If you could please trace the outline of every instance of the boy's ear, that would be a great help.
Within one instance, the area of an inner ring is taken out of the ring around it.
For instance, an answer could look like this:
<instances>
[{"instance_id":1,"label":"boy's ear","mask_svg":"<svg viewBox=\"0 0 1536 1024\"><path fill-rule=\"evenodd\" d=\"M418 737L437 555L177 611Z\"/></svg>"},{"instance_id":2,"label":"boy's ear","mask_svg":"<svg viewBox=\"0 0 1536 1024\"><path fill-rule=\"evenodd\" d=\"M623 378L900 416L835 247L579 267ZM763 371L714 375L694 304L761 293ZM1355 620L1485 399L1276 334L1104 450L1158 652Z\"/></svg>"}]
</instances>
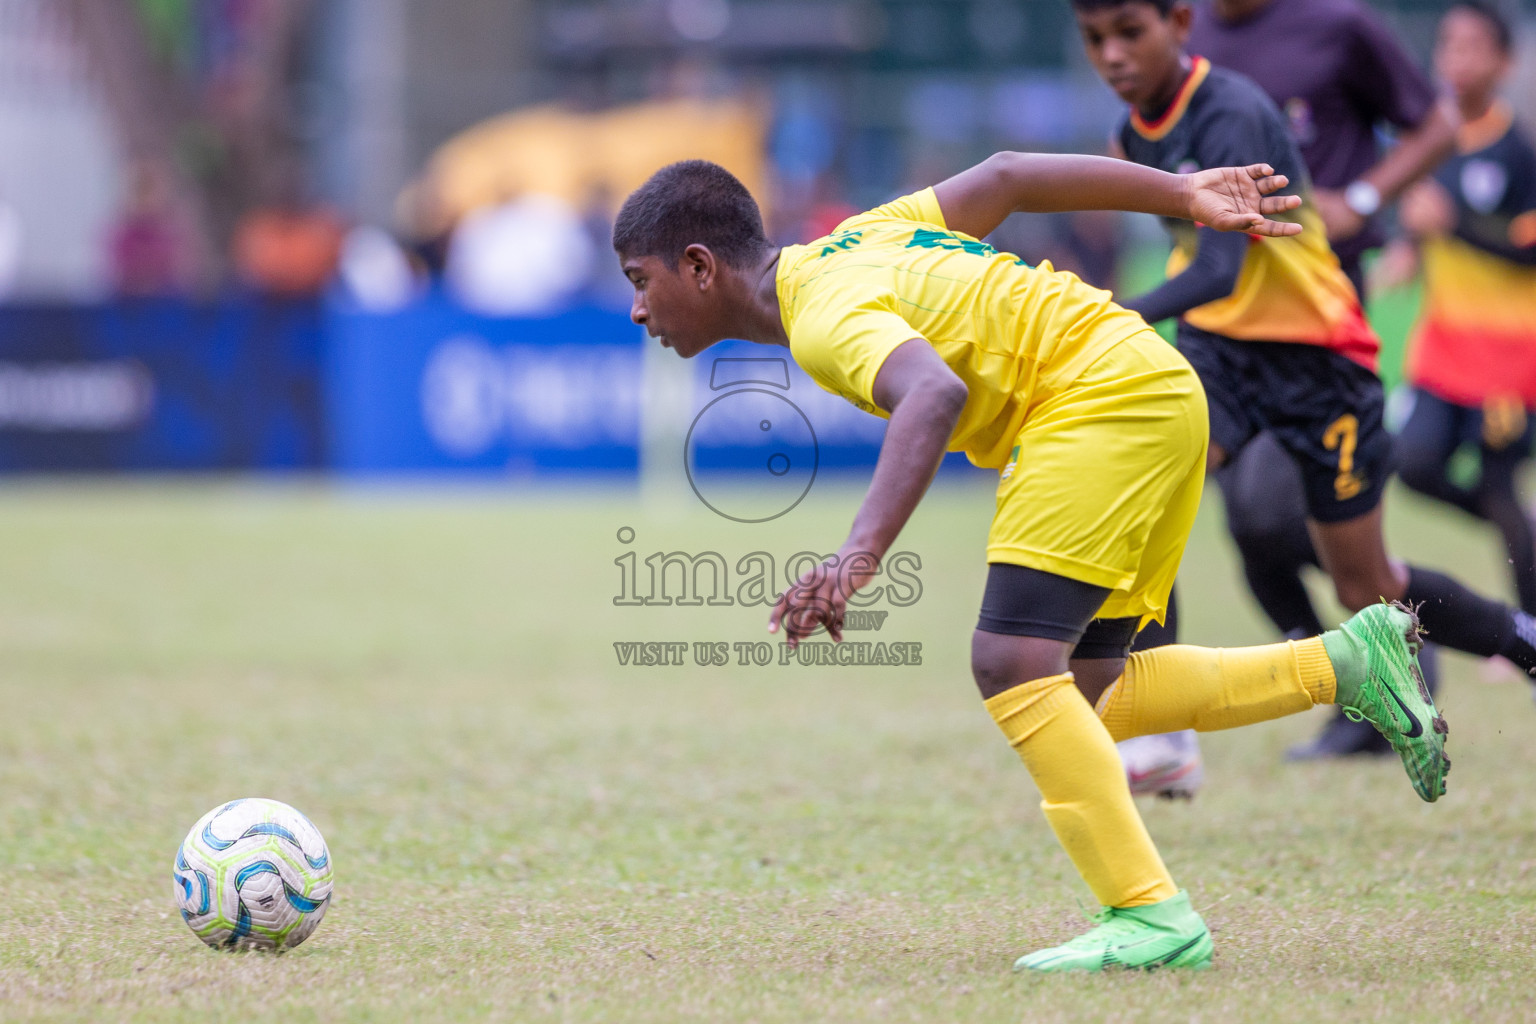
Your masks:
<instances>
[{"instance_id":1,"label":"boy's ear","mask_svg":"<svg viewBox=\"0 0 1536 1024\"><path fill-rule=\"evenodd\" d=\"M1192 5L1186 0L1180 0L1170 9L1168 17L1181 45L1186 44L1192 25L1194 13Z\"/></svg>"},{"instance_id":2,"label":"boy's ear","mask_svg":"<svg viewBox=\"0 0 1536 1024\"><path fill-rule=\"evenodd\" d=\"M687 247L680 262L680 269L684 277L701 289L707 289L715 279L718 268L716 257L705 245L695 243Z\"/></svg>"}]
</instances>

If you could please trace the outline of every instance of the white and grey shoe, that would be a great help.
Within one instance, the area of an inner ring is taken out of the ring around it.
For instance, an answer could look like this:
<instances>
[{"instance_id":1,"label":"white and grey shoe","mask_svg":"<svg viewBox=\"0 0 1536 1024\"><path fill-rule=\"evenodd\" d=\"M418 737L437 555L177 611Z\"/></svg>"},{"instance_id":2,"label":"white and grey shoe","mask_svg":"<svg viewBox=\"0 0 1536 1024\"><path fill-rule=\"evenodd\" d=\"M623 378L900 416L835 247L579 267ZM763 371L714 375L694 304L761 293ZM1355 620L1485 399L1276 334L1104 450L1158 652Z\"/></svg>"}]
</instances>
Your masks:
<instances>
[{"instance_id":1,"label":"white and grey shoe","mask_svg":"<svg viewBox=\"0 0 1536 1024\"><path fill-rule=\"evenodd\" d=\"M1193 729L1173 733L1134 737L1118 744L1119 751L1126 770L1132 795L1156 795L1168 799L1192 799L1204 782L1203 761L1197 735Z\"/></svg>"}]
</instances>

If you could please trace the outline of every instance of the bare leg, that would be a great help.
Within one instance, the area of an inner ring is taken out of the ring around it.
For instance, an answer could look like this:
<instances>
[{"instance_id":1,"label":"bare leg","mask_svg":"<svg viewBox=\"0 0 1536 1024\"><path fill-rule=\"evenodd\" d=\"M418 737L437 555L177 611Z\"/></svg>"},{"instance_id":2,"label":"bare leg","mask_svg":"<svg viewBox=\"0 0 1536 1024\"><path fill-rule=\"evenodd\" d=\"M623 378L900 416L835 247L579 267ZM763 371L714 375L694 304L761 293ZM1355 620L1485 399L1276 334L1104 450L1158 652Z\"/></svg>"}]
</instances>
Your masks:
<instances>
[{"instance_id":1,"label":"bare leg","mask_svg":"<svg viewBox=\"0 0 1536 1024\"><path fill-rule=\"evenodd\" d=\"M1356 611L1378 600L1403 600L1416 606L1426 631L1440 645L1483 657L1504 656L1529 673L1536 671L1536 621L1529 615L1500 602L1481 597L1450 576L1431 570L1395 562L1387 553L1381 529L1381 507L1347 522L1311 525L1323 564L1333 578L1340 603Z\"/></svg>"},{"instance_id":2,"label":"bare leg","mask_svg":"<svg viewBox=\"0 0 1536 1024\"><path fill-rule=\"evenodd\" d=\"M1070 660L1073 644L1041 638L1004 635L977 630L973 634L972 659L973 674L983 699L989 699L1027 681L1073 672L1077 685L1090 705L1121 675L1125 659Z\"/></svg>"}]
</instances>

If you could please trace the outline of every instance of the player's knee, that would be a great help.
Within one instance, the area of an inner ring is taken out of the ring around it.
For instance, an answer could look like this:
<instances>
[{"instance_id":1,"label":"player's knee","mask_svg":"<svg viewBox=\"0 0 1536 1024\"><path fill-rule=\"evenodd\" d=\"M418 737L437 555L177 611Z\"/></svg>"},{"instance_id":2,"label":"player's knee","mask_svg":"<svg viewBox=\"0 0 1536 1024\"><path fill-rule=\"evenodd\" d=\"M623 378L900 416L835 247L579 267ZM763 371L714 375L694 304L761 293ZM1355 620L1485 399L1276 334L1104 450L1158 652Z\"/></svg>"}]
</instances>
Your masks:
<instances>
[{"instance_id":1,"label":"player's knee","mask_svg":"<svg viewBox=\"0 0 1536 1024\"><path fill-rule=\"evenodd\" d=\"M1246 514L1243 510L1229 509L1228 524L1230 534L1244 557L1246 563L1263 563L1271 560L1270 556L1288 539L1287 531L1260 517Z\"/></svg>"},{"instance_id":2,"label":"player's knee","mask_svg":"<svg viewBox=\"0 0 1536 1024\"><path fill-rule=\"evenodd\" d=\"M972 673L982 697L986 699L1030 681L1067 672L1066 646L1035 638L1005 636L978 631L972 645Z\"/></svg>"},{"instance_id":3,"label":"player's knee","mask_svg":"<svg viewBox=\"0 0 1536 1024\"><path fill-rule=\"evenodd\" d=\"M1229 516L1228 523L1230 533L1242 557L1244 565L1251 570L1297 573L1305 565L1315 563L1316 557L1304 518L1298 517L1291 521L1284 521L1274 516L1241 513Z\"/></svg>"},{"instance_id":4,"label":"player's knee","mask_svg":"<svg viewBox=\"0 0 1536 1024\"><path fill-rule=\"evenodd\" d=\"M1311 546L1306 527L1306 511L1300 474L1282 451L1272 459L1286 459L1271 469L1256 458L1257 452L1253 455L1245 454L1243 461L1220 478L1229 531L1249 566L1306 559Z\"/></svg>"},{"instance_id":5,"label":"player's knee","mask_svg":"<svg viewBox=\"0 0 1536 1024\"><path fill-rule=\"evenodd\" d=\"M973 651L971 666L974 680L984 700L1029 680L1023 677L1016 662L995 652L985 652Z\"/></svg>"}]
</instances>

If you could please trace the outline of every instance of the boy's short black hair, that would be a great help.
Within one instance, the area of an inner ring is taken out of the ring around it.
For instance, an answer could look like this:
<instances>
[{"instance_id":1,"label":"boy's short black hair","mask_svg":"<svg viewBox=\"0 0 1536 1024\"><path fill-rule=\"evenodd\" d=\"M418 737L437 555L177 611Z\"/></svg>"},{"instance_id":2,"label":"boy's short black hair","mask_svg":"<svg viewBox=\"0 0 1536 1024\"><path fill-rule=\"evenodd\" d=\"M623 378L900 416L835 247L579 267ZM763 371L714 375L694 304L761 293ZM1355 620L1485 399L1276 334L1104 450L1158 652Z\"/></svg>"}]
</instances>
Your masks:
<instances>
[{"instance_id":1,"label":"boy's short black hair","mask_svg":"<svg viewBox=\"0 0 1536 1024\"><path fill-rule=\"evenodd\" d=\"M1513 24L1509 14L1504 5L1493 0L1457 0L1448 7L1447 13L1458 10L1468 11L1483 19L1491 29L1496 43L1501 52L1507 55L1513 52L1514 46Z\"/></svg>"},{"instance_id":2,"label":"boy's short black hair","mask_svg":"<svg viewBox=\"0 0 1536 1024\"><path fill-rule=\"evenodd\" d=\"M1072 7L1079 10L1100 10L1117 7L1131 3L1146 3L1157 9L1160 15L1166 17L1181 0L1071 0Z\"/></svg>"},{"instance_id":3,"label":"boy's short black hair","mask_svg":"<svg viewBox=\"0 0 1536 1024\"><path fill-rule=\"evenodd\" d=\"M728 266L744 269L770 248L759 208L747 188L732 174L719 165L703 160L686 160L663 167L626 199L616 218L612 239L614 250L622 257L658 256L674 267L690 244L704 245Z\"/></svg>"}]
</instances>

